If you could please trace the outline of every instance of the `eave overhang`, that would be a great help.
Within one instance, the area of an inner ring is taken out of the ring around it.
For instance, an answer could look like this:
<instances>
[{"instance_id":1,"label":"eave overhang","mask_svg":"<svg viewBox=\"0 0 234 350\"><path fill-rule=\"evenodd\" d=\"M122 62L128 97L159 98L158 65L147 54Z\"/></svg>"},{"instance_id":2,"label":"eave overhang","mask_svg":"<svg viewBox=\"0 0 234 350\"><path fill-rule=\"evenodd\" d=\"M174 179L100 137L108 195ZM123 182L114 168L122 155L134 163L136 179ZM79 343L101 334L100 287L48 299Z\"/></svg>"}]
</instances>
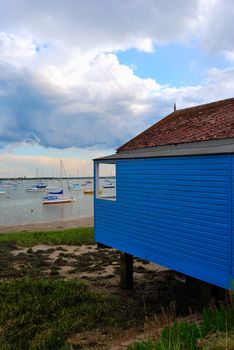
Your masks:
<instances>
[{"instance_id":1,"label":"eave overhang","mask_svg":"<svg viewBox=\"0 0 234 350\"><path fill-rule=\"evenodd\" d=\"M175 157L179 156L200 155L222 154L229 153L234 153L234 138L225 138L227 139L222 139L196 142L176 144L177 145L169 145L153 147L142 148L125 151L121 151L117 153L107 156L94 159L94 161L113 161L123 159L153 158L160 157Z\"/></svg>"}]
</instances>

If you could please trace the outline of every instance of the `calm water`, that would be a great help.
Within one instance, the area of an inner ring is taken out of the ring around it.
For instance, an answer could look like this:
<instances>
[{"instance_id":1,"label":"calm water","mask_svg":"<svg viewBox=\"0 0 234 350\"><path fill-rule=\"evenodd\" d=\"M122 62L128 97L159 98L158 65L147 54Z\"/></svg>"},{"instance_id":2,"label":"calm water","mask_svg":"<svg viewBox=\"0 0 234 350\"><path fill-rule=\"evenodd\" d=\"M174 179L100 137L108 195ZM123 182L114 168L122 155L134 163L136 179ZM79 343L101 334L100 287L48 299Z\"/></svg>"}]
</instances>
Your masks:
<instances>
[{"instance_id":1,"label":"calm water","mask_svg":"<svg viewBox=\"0 0 234 350\"><path fill-rule=\"evenodd\" d=\"M71 192L75 202L62 204L43 205L41 202L42 197L47 193L45 192L26 192L25 189L36 184L36 181L25 181L12 186L7 187L6 182L0 184L0 191L3 190L7 192L4 194L0 194L0 225L8 225L23 224L36 223L51 222L61 220L70 220L80 218L88 217L93 215L93 195L85 195L83 192L85 188L93 187L93 183L82 186L82 189ZM54 186L59 186L58 182L52 181L45 181L44 183ZM81 184L86 182L84 180L72 181ZM68 192L66 183L65 186L65 194ZM52 189L49 191L56 191L56 189ZM73 184L71 180L70 185Z\"/></svg>"}]
</instances>

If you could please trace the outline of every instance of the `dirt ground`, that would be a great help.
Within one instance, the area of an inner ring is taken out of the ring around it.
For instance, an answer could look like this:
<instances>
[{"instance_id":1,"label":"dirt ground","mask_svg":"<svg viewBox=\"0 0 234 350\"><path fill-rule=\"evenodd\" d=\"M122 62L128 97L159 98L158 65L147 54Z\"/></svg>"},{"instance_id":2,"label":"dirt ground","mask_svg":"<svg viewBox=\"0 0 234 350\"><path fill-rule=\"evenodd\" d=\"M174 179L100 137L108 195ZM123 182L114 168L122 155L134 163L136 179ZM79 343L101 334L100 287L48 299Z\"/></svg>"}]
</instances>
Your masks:
<instances>
[{"instance_id":1,"label":"dirt ground","mask_svg":"<svg viewBox=\"0 0 234 350\"><path fill-rule=\"evenodd\" d=\"M0 280L19 278L27 276L32 278L47 277L84 280L94 291L113 296L118 300L119 310L128 320L128 326L123 329L113 327L109 329L96 329L91 332L86 332L70 338L72 344L83 344L83 349L110 349L114 350L125 349L128 344L134 340L143 338L149 335L155 336L158 332L160 326L169 317L167 311L173 310L172 317L185 316L196 312L199 308L199 289L196 280L191 279L185 284L175 279L174 273L158 265L134 258L134 289L130 291L120 290L119 285L120 253L113 249L100 249L95 245L76 247L78 246L56 246L38 245L31 248L19 248L12 242L1 242L0 247Z\"/></svg>"},{"instance_id":2,"label":"dirt ground","mask_svg":"<svg viewBox=\"0 0 234 350\"><path fill-rule=\"evenodd\" d=\"M31 231L43 231L62 230L67 228L86 227L93 226L93 217L85 217L87 218L82 218L71 220L57 221L42 223L27 224L15 225L0 226L0 233L14 232Z\"/></svg>"}]
</instances>

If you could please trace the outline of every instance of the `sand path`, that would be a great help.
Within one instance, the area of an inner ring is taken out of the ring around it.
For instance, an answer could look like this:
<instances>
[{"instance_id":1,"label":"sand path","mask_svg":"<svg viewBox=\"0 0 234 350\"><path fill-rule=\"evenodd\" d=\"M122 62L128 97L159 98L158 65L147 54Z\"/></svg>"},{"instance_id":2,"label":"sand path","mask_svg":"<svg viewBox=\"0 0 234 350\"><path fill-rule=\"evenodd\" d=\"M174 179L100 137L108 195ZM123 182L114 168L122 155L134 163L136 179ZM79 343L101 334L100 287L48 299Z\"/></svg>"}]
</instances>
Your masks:
<instances>
[{"instance_id":1,"label":"sand path","mask_svg":"<svg viewBox=\"0 0 234 350\"><path fill-rule=\"evenodd\" d=\"M46 231L61 230L66 228L70 228L83 227L93 226L93 217L88 217L86 218L82 218L66 221L57 221L45 223L36 223L28 224L14 225L0 226L0 233L14 232L27 231Z\"/></svg>"}]
</instances>

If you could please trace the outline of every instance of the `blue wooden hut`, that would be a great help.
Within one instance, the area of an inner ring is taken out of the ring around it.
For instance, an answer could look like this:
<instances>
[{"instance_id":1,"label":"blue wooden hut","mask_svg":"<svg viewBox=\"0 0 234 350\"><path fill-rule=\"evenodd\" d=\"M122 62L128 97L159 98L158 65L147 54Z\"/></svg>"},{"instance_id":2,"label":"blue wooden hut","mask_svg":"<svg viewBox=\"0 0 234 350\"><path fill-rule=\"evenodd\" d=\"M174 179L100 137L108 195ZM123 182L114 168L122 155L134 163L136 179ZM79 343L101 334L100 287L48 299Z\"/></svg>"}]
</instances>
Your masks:
<instances>
[{"instance_id":1,"label":"blue wooden hut","mask_svg":"<svg viewBox=\"0 0 234 350\"><path fill-rule=\"evenodd\" d=\"M96 241L124 252L167 267L171 269L223 288L233 288L234 272L234 238L233 234L234 212L234 98L175 111L119 148L115 154L94 160L95 186L94 215L95 237ZM116 196L109 198L101 197L100 192L99 167L101 163L114 164L116 168Z\"/></svg>"}]
</instances>

